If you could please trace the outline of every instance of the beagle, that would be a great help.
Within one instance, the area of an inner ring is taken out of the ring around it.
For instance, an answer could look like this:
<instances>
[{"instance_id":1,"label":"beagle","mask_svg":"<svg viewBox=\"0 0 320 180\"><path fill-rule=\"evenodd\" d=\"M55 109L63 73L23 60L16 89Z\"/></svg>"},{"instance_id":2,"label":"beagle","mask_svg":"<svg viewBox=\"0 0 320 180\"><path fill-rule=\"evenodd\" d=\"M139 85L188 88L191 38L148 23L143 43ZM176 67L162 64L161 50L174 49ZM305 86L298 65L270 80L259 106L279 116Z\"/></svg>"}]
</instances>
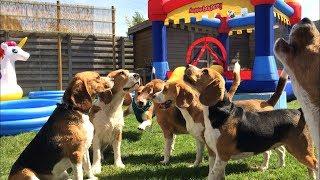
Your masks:
<instances>
[{"instance_id":1,"label":"beagle","mask_svg":"<svg viewBox=\"0 0 320 180\"><path fill-rule=\"evenodd\" d=\"M313 144L306 124L302 112L299 110L287 109L257 112L249 111L244 108L237 105L228 99L225 92L225 82L223 78L219 73L212 69L205 68L196 70L190 72L188 68L184 79L200 93L199 100L203 106L203 111L205 128L204 135L206 143L209 147L216 154L214 165L208 165L211 166L208 179L223 179L225 175L225 168L228 161L232 158L238 158L261 153L274 148L284 145L288 151L299 161L303 164L307 166L310 175L314 178L314 173L317 169L317 160L314 154Z\"/></svg>"},{"instance_id":2,"label":"beagle","mask_svg":"<svg viewBox=\"0 0 320 180\"><path fill-rule=\"evenodd\" d=\"M198 93L191 88L187 85L182 82L177 82L169 83L167 82L163 90L155 94L154 101L158 103L173 104L182 112L183 116L186 121L186 127L189 133L198 141L204 143L203 133L204 131L204 124L202 106L199 101L198 97ZM256 105L260 102L266 104L270 101L274 104L265 107L273 106L280 96L284 87L286 80L285 76L280 79L277 90L272 97L268 101L264 102L260 100L240 101L236 101L235 103L245 107L245 108L250 109L256 111L269 110L262 108L258 109L254 107L262 107ZM240 82L240 65L236 62L234 70L234 76L236 87L233 86L229 93L229 97L231 100ZM278 148L277 147L276 151L279 155L279 162L280 166L284 166L285 156L285 148L282 146ZM271 151L264 152L264 163L259 167L261 170L265 170L268 168ZM214 159L214 155L211 154L212 158ZM197 67L190 66L191 67L194 69ZM209 148L209 156L211 150ZM202 151L199 148L198 151Z\"/></svg>"},{"instance_id":3,"label":"beagle","mask_svg":"<svg viewBox=\"0 0 320 180\"><path fill-rule=\"evenodd\" d=\"M168 163L173 149L174 149L174 142L176 134L186 134L188 133L186 128L185 121L180 111L176 107L172 106L168 107L164 107L160 106L160 104L153 102L154 108L154 112L158 123L163 133L165 140L164 155L164 159L160 163L166 164ZM153 100L154 94L162 90L165 84L165 82L159 79L154 79L145 85L141 92L140 92L136 98L137 104L141 106L146 106L147 102ZM195 166L199 164L198 162L195 162Z\"/></svg>"},{"instance_id":4,"label":"beagle","mask_svg":"<svg viewBox=\"0 0 320 180\"><path fill-rule=\"evenodd\" d=\"M147 105L139 104L137 103L136 98L142 91L144 88L144 86L140 86L135 92L136 92L134 96L133 96L129 93L126 94L123 105L126 106L128 106L124 112L124 117L125 117L132 113L134 114L137 120L140 124L138 127L138 129L143 131L144 130L152 125L152 119L154 116L154 106L151 100L150 100L145 104Z\"/></svg>"},{"instance_id":5,"label":"beagle","mask_svg":"<svg viewBox=\"0 0 320 180\"><path fill-rule=\"evenodd\" d=\"M306 120L311 132L313 139L318 150L318 160L320 157L320 139L319 141L320 133L320 63L320 35L319 31L313 22L307 18L304 18L297 24L292 27L288 42L281 38L276 41L274 49L275 54L284 66L292 81L294 92L300 104L305 115Z\"/></svg>"},{"instance_id":6,"label":"beagle","mask_svg":"<svg viewBox=\"0 0 320 180\"><path fill-rule=\"evenodd\" d=\"M247 111L267 111L274 110L274 107L281 96L283 90L284 90L286 83L288 79L288 76L285 71L282 71L282 72L279 79L278 84L274 93L268 100L252 99L246 100L242 100L234 101L235 104L243 108ZM184 75L184 80L187 84L191 78L193 81L197 81L196 80L195 76L199 76L199 74L201 70L195 66L191 65L187 65ZM279 157L279 167L284 167L285 165L285 147L281 146L277 148L275 148L275 150ZM269 165L270 155L271 157L271 151L267 151L263 154L264 158L264 161L260 167L257 168L261 170L263 171L267 169L268 169ZM240 67L239 63L235 63L234 74L235 83L238 85L240 84ZM235 87L231 87L231 88L227 96L231 102L233 95L235 94L235 93L237 89Z\"/></svg>"},{"instance_id":7,"label":"beagle","mask_svg":"<svg viewBox=\"0 0 320 180\"><path fill-rule=\"evenodd\" d=\"M198 96L198 93L193 90L185 84L178 81L172 82L167 82L163 89L161 91L154 93L154 102L160 104L160 106L168 108L175 107L180 111L185 121L185 127L188 133L189 133L195 138L197 146L196 156L196 160L194 166L198 165L202 160L202 154L205 142L203 135L204 129L204 124L203 117L202 106L199 102L195 100ZM210 155L210 148L209 153Z\"/></svg>"},{"instance_id":8,"label":"beagle","mask_svg":"<svg viewBox=\"0 0 320 180\"><path fill-rule=\"evenodd\" d=\"M114 163L116 167L124 168L125 166L121 159L121 154L120 149L122 137L122 131L124 124L123 110L122 107L125 95L130 92L137 88L140 84L140 78L139 74L131 73L127 70L120 69L120 70L113 71L108 74L108 77L114 79L114 85L112 89L108 92L99 96L99 100L95 102L90 114L90 120L93 124L95 129L94 134L92 147L93 149L93 161L92 165L93 173L97 174L101 173L101 163L102 155L101 151L103 151L108 145L112 145L114 153Z\"/></svg>"},{"instance_id":9,"label":"beagle","mask_svg":"<svg viewBox=\"0 0 320 180\"><path fill-rule=\"evenodd\" d=\"M86 175L91 179L95 179L91 169L91 167L88 150L92 142L94 128L87 114L92 105L92 98L97 95L109 91L114 84L110 78L101 78L98 73L89 71L76 74L63 95L63 100L62 104L58 104L52 115L22 153L12 167L9 177L10 180L25 179L64 179L68 178L68 174L66 170L71 167L73 171L74 179L83 179L83 168Z\"/></svg>"},{"instance_id":10,"label":"beagle","mask_svg":"<svg viewBox=\"0 0 320 180\"><path fill-rule=\"evenodd\" d=\"M154 108L155 116L157 117L157 121L161 128L163 132L165 140L164 155L164 160L160 163L168 163L174 146L174 142L176 134L185 134L189 133L186 126L186 120L180 110L176 107L169 104L159 104L154 101ZM142 91L137 97L137 103L144 106L149 100L153 100L155 94L162 91L165 85L164 81L156 79L150 82L144 87ZM197 148L196 155L196 159L192 166L197 166L201 163L202 159L202 154L204 146L204 141L196 138L196 144ZM234 74L234 79L235 79L229 92L229 97L232 98L240 83L240 75L235 73Z\"/></svg>"}]
</instances>

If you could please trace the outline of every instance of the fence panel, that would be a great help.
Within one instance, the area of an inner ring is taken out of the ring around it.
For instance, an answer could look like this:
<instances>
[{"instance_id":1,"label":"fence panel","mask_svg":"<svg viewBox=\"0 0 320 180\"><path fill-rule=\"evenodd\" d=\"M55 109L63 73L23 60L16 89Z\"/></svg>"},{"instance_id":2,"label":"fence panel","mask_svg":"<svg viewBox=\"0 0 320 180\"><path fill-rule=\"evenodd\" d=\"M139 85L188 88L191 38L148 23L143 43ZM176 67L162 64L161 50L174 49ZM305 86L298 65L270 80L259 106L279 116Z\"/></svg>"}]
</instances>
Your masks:
<instances>
[{"instance_id":1,"label":"fence panel","mask_svg":"<svg viewBox=\"0 0 320 180\"><path fill-rule=\"evenodd\" d=\"M16 61L16 70L18 83L23 89L25 93L37 90L56 90L58 87L58 61L57 36L50 34L23 33L21 32L6 32L0 30L0 43L8 40L19 41L24 37L28 36L28 41L23 49L31 54L28 61L24 62ZM112 37L80 36L66 35L62 37L62 79L63 89L65 89L74 74L82 71L93 70L98 72L104 75L113 70L113 56ZM126 38L120 37L122 38L116 37L115 49L116 53L116 69L123 68L127 69L131 71L134 69L133 50L133 45L131 41Z\"/></svg>"}]
</instances>

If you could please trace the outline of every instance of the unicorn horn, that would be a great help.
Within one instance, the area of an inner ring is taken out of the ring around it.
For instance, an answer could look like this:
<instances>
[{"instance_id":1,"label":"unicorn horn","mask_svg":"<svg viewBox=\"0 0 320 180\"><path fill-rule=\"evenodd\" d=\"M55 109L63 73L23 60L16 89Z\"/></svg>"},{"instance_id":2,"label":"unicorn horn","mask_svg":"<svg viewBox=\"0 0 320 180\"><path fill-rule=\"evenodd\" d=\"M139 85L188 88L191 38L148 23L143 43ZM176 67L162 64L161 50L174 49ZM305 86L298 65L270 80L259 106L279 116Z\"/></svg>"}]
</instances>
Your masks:
<instances>
[{"instance_id":1,"label":"unicorn horn","mask_svg":"<svg viewBox=\"0 0 320 180\"><path fill-rule=\"evenodd\" d=\"M24 38L19 42L18 47L22 48L25 44L28 38L26 37Z\"/></svg>"}]
</instances>

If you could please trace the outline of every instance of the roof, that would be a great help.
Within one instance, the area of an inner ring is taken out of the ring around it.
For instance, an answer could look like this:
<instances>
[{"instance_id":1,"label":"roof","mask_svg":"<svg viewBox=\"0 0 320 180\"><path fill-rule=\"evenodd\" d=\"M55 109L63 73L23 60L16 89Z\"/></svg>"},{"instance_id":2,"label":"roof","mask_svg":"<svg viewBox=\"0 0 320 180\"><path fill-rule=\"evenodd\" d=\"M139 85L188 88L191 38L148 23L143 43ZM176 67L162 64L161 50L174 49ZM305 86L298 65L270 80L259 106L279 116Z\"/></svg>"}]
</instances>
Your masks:
<instances>
[{"instance_id":1,"label":"roof","mask_svg":"<svg viewBox=\"0 0 320 180\"><path fill-rule=\"evenodd\" d=\"M134 26L128 29L128 35L130 35L135 34L135 33L143 30L152 26L152 22L148 20L145 21ZM314 21L315 24L318 29L320 30L320 20L318 20Z\"/></svg>"},{"instance_id":2,"label":"roof","mask_svg":"<svg viewBox=\"0 0 320 180\"><path fill-rule=\"evenodd\" d=\"M152 22L148 20L145 21L134 26L128 29L128 35L131 35L137 32L145 29L152 26Z\"/></svg>"}]
</instances>

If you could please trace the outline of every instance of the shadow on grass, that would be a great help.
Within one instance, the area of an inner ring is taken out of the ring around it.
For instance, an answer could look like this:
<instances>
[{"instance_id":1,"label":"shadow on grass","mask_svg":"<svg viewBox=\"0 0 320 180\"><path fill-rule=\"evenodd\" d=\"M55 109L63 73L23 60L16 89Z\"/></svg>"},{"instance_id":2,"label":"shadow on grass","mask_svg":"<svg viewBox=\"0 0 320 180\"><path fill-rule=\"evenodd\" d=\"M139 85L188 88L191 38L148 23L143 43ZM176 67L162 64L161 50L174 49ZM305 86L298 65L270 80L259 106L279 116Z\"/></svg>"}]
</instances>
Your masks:
<instances>
[{"instance_id":1,"label":"shadow on grass","mask_svg":"<svg viewBox=\"0 0 320 180\"><path fill-rule=\"evenodd\" d=\"M184 153L176 156L172 156L168 165L163 165L159 162L164 158L160 156L152 154L132 155L129 155L122 158L124 163L127 165L137 166L142 165L148 165L148 168L132 171L122 171L121 173L109 176L101 176L102 179L154 179L175 179L206 178L208 174L208 166L192 167L187 167L181 164L176 167L171 167L183 162L191 165L195 159L195 153ZM226 174L237 174L244 173L249 171L253 171L247 164L243 163L229 163L226 168ZM113 164L113 156L107 156L108 158L102 164Z\"/></svg>"},{"instance_id":2,"label":"shadow on grass","mask_svg":"<svg viewBox=\"0 0 320 180\"><path fill-rule=\"evenodd\" d=\"M124 131L123 134L123 139L125 139L129 141L129 142L133 142L138 141L141 139L142 132L139 132L138 130L136 131Z\"/></svg>"},{"instance_id":3,"label":"shadow on grass","mask_svg":"<svg viewBox=\"0 0 320 180\"><path fill-rule=\"evenodd\" d=\"M127 172L123 172L120 174L115 175L111 176L100 176L99 179L151 179L180 179L201 178L205 178L207 175L208 171L207 167L201 166L203 167L194 168L184 167L180 167L157 169L154 170L150 169L143 169L136 171Z\"/></svg>"},{"instance_id":4,"label":"shadow on grass","mask_svg":"<svg viewBox=\"0 0 320 180\"><path fill-rule=\"evenodd\" d=\"M134 166L143 164L146 165L152 165L154 166L162 164L159 162L163 160L163 156L161 156L157 154L129 154L131 155L123 156L122 159L124 163L125 164L132 165ZM180 154L175 156L171 156L169 164L174 164L183 162L192 163L195 159L195 154L193 153L186 153L184 154ZM104 160L103 164L112 164L114 160L113 158L113 154L112 150L108 149L104 152L105 162Z\"/></svg>"}]
</instances>

